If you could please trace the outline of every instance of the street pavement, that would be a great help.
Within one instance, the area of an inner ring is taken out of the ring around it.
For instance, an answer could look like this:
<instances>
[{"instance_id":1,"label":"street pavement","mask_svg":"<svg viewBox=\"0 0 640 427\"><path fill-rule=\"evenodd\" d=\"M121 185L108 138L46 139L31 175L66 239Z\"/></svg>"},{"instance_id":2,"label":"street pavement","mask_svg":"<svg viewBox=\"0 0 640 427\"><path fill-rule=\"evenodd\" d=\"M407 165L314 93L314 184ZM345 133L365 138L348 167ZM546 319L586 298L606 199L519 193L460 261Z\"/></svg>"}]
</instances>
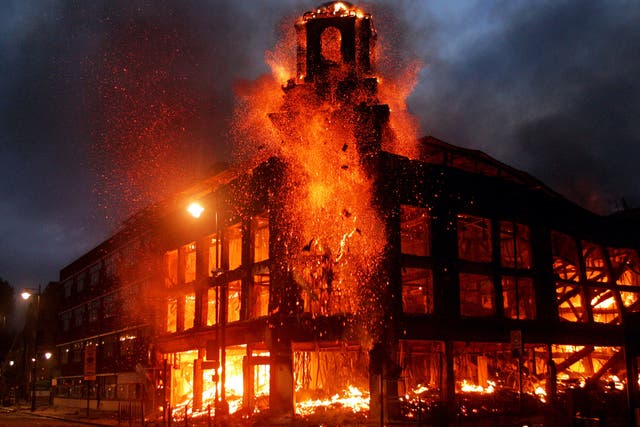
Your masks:
<instances>
[{"instance_id":1,"label":"street pavement","mask_svg":"<svg viewBox=\"0 0 640 427\"><path fill-rule=\"evenodd\" d=\"M85 411L68 408L62 408L50 407L38 408L32 413L29 408L18 406L11 407L0 407L0 427L26 426L43 427L73 427L88 426L109 427L118 425L117 420L104 414L98 413L94 411L87 417Z\"/></svg>"}]
</instances>

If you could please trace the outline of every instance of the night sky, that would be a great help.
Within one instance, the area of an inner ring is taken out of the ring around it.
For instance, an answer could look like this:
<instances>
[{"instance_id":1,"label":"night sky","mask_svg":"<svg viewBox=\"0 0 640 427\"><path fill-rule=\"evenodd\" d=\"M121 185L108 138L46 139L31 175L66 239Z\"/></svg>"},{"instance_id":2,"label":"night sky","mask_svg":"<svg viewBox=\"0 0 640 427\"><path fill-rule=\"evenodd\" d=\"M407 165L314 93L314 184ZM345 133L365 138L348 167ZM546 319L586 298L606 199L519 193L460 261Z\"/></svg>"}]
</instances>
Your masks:
<instances>
[{"instance_id":1,"label":"night sky","mask_svg":"<svg viewBox=\"0 0 640 427\"><path fill-rule=\"evenodd\" d=\"M298 16L322 2L296 1L250 2L246 1L4 0L0 18L0 275L17 288L56 281L59 270L112 233L126 216L154 200L172 192L204 173L213 162L229 160L232 147L229 141L235 86L269 72L264 57ZM385 1L356 3L372 14L384 48L398 50L381 66L401 69L419 60L424 65L408 105L420 122L421 131L457 145L482 150L501 161L532 174L574 202L605 215L626 205L640 207L640 29L640 1L517 1Z\"/></svg>"}]
</instances>

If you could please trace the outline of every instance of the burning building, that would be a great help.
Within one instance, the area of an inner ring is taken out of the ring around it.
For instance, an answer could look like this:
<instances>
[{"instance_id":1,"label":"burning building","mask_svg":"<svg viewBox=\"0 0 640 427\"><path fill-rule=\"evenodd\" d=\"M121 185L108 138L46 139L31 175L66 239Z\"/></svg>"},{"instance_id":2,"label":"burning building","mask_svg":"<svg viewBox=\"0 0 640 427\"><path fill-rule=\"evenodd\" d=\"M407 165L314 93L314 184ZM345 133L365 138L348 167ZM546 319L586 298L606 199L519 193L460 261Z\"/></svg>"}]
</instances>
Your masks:
<instances>
[{"instance_id":1,"label":"burning building","mask_svg":"<svg viewBox=\"0 0 640 427\"><path fill-rule=\"evenodd\" d=\"M638 404L638 346L631 337L639 325L640 297L639 221L631 215L600 216L573 204L532 177L479 152L450 145L432 137L404 142L389 108L380 98L372 58L376 37L371 16L344 2L331 2L303 15L297 23L297 73L284 85L273 110L252 109L244 122L255 125L248 167L223 170L171 199L138 214L120 233L61 271L68 303L59 314L67 336L58 343L64 364L58 387L69 379L82 390L81 352L88 346L97 347L97 395L114 386L113 401L146 396L150 413L161 406L166 416L181 417L207 413L288 420L295 416L311 418L446 422L457 417L478 420L539 415L630 418ZM396 153L403 144L411 147L409 156ZM607 402L608 411L595 413L599 402Z\"/></svg>"}]
</instances>

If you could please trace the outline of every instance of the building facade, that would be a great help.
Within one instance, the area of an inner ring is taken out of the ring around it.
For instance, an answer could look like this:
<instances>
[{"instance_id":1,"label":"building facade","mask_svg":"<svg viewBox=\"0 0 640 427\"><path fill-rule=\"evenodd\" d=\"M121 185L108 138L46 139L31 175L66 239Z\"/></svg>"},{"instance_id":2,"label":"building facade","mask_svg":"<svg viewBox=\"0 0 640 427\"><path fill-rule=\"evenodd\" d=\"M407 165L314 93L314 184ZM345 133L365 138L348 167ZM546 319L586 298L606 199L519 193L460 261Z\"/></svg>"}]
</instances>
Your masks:
<instances>
[{"instance_id":1,"label":"building facade","mask_svg":"<svg viewBox=\"0 0 640 427\"><path fill-rule=\"evenodd\" d=\"M482 153L453 146L431 137L420 140L413 159L385 149L392 136L389 107L379 101L371 54L376 37L370 16L345 3L334 1L306 14L298 21L297 75L283 87L283 104L267 118L284 146L292 147L244 171L226 169L131 219L122 231L60 272L65 300L59 315L63 334L57 345L62 373L57 379L56 401L62 403L89 397L102 403L139 399L174 416L203 413L268 414L273 418L362 416L392 420L445 419L550 415L561 424L574 415L629 420L638 406L638 348L633 339L640 309L640 221L632 215L599 216L573 204L528 175L507 166ZM97 348L96 380L85 381L85 348ZM185 210L194 201L202 208L196 219ZM607 402L607 411L596 413L600 402Z\"/></svg>"}]
</instances>

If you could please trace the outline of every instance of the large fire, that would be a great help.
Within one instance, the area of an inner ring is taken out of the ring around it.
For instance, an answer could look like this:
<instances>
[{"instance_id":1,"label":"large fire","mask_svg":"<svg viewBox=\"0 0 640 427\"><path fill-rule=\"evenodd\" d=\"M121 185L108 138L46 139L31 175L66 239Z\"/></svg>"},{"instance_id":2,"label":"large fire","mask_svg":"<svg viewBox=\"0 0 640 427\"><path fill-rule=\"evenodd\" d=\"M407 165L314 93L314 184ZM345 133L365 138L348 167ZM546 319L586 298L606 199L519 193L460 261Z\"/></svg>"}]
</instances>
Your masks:
<instances>
[{"instance_id":1,"label":"large fire","mask_svg":"<svg viewBox=\"0 0 640 427\"><path fill-rule=\"evenodd\" d=\"M305 401L297 402L295 410L297 414L304 416L313 414L320 408L337 409L346 408L355 413L369 411L369 393L362 391L356 387L349 385L346 390L335 394L329 398L323 399L310 399Z\"/></svg>"},{"instance_id":2,"label":"large fire","mask_svg":"<svg viewBox=\"0 0 640 427\"><path fill-rule=\"evenodd\" d=\"M320 35L320 68L315 68L301 55L296 62L291 60L291 37L266 56L273 74L238 86L239 101L234 126L236 164L250 168L275 156L286 164L287 197L282 202L293 230L286 245L289 249L289 268L300 293L303 311L314 316L347 315L347 319L365 319L366 324L359 324L362 349L367 349L380 333L382 294L373 284L385 281L379 277L381 260L387 244L384 222L373 205L373 181L363 156L367 155L362 133L362 110L386 103L394 109L395 118L386 123L378 138L379 147L413 157L417 154L417 122L407 113L405 100L415 83L418 67L412 67L398 75L377 79L367 70L354 72L354 65L344 59L343 33L330 25ZM368 380L361 380L345 384L332 384L327 379L311 384L300 380L301 375L295 374L296 378L296 412L300 415L308 415L322 408L341 406L356 412L367 412L369 407ZM301 29L311 21L340 18L363 20L361 25L370 25L370 16L346 2L332 2L306 13L297 23L299 49L310 49ZM366 49L365 55L373 55L375 34L373 27L369 46L360 44L356 49ZM376 93L380 85L380 99Z\"/></svg>"},{"instance_id":3,"label":"large fire","mask_svg":"<svg viewBox=\"0 0 640 427\"><path fill-rule=\"evenodd\" d=\"M295 411L297 415L304 417L313 415L319 410L344 411L355 414L366 414L369 409L369 392L361 387L350 385L342 386L341 382L357 381L362 382L363 375L358 376L350 373L359 371L352 366L358 363L360 353L348 352L346 356L337 352L296 352L295 374L297 378ZM175 403L172 407L172 416L174 420L181 420L185 417L196 418L216 415L216 402L221 400L221 384L214 379L215 369L202 369L203 382L202 403L200 407L195 407L192 374L197 352L190 351L176 355L177 369L173 369L172 388ZM253 371L253 407L246 407L244 392L243 359L246 349L243 345L236 349L228 349L226 366L225 397L230 415L241 411L247 415L259 412L267 407L270 373L269 365L255 365ZM253 357L269 357L269 352L257 352ZM334 371L344 373L337 378L331 375ZM219 367L217 379L222 371Z\"/></svg>"}]
</instances>

